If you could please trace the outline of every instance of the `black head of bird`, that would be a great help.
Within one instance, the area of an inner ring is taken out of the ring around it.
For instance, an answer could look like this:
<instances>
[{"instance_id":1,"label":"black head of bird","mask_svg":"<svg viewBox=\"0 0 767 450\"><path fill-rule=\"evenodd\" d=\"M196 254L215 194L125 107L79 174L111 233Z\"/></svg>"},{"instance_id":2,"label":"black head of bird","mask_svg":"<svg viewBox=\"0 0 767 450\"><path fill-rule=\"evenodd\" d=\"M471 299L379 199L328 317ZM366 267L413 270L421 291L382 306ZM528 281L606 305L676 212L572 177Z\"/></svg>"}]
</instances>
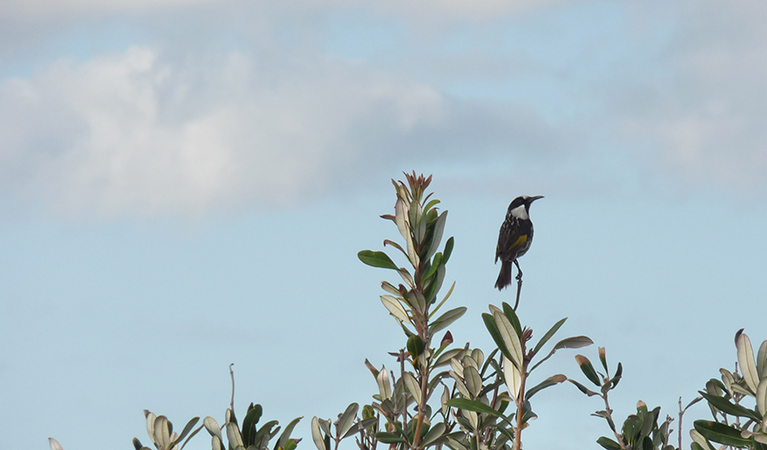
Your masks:
<instances>
[{"instance_id":1,"label":"black head of bird","mask_svg":"<svg viewBox=\"0 0 767 450\"><path fill-rule=\"evenodd\" d=\"M501 260L502 266L495 287L500 290L511 284L512 263L516 265L518 273L517 277L520 281L522 274L517 259L526 253L530 247L533 237L533 225L530 219L529 210L532 202L544 196L521 196L514 199L509 206L505 219L500 229L495 261Z\"/></svg>"}]
</instances>

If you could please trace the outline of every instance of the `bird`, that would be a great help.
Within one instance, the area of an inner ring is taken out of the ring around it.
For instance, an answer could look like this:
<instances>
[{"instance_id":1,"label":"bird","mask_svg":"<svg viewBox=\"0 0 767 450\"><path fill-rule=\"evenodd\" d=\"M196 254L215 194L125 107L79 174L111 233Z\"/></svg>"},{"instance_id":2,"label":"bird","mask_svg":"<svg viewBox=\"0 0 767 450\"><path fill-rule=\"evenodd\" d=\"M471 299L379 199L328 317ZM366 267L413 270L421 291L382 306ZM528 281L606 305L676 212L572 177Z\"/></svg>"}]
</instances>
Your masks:
<instances>
[{"instance_id":1,"label":"bird","mask_svg":"<svg viewBox=\"0 0 767 450\"><path fill-rule=\"evenodd\" d=\"M509 205L505 219L500 229L495 260L496 264L501 259L501 269L495 286L499 291L512 284L512 263L516 264L518 273L517 280L521 280L522 273L517 259L524 255L530 248L533 237L533 225L529 215L530 204L544 196L528 196L524 195L516 198Z\"/></svg>"}]
</instances>

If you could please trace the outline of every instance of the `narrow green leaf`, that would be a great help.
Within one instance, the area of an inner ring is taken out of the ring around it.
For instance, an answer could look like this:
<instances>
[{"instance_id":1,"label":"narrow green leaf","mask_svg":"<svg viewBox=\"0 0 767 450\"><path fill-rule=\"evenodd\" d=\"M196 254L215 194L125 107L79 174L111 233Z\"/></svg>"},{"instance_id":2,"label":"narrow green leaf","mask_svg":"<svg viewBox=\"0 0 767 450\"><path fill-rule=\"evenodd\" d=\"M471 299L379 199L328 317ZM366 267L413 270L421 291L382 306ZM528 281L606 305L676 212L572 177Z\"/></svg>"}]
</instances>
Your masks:
<instances>
[{"instance_id":1,"label":"narrow green leaf","mask_svg":"<svg viewBox=\"0 0 767 450\"><path fill-rule=\"evenodd\" d=\"M429 245L429 249L424 258L425 259L430 259L435 253L438 248L442 238L446 222L447 216L447 211L443 211L438 217L433 225L433 229L431 241Z\"/></svg>"},{"instance_id":2,"label":"narrow green leaf","mask_svg":"<svg viewBox=\"0 0 767 450\"><path fill-rule=\"evenodd\" d=\"M394 444L403 443L407 441L401 436L396 434L385 432L378 432L375 436L378 441L385 444Z\"/></svg>"},{"instance_id":3,"label":"narrow green leaf","mask_svg":"<svg viewBox=\"0 0 767 450\"><path fill-rule=\"evenodd\" d=\"M356 403L351 403L346 409L344 413L341 415L336 423L336 437L340 437L346 434L346 433L353 424L357 417L357 413L359 409L359 405Z\"/></svg>"},{"instance_id":4,"label":"narrow green leaf","mask_svg":"<svg viewBox=\"0 0 767 450\"><path fill-rule=\"evenodd\" d=\"M481 413L485 413L490 414L496 417L500 417L501 416L500 412L485 404L481 402L469 399L463 398L454 398L449 400L446 404L449 406L457 408L464 410L476 412Z\"/></svg>"},{"instance_id":5,"label":"narrow green leaf","mask_svg":"<svg viewBox=\"0 0 767 450\"><path fill-rule=\"evenodd\" d=\"M567 380L566 376L562 374L558 374L548 378L537 385L529 389L524 397L529 400L533 395L539 391L544 389L561 383Z\"/></svg>"},{"instance_id":6,"label":"narrow green leaf","mask_svg":"<svg viewBox=\"0 0 767 450\"><path fill-rule=\"evenodd\" d=\"M242 438L243 442L246 447L254 444L257 430L256 425L262 415L263 410L260 404L255 404L251 403L242 422Z\"/></svg>"},{"instance_id":7,"label":"narrow green leaf","mask_svg":"<svg viewBox=\"0 0 767 450\"><path fill-rule=\"evenodd\" d=\"M744 407L738 404L731 403L728 399L710 394L706 392L700 391L701 396L707 400L712 406L723 412L734 416L751 418L757 421L761 421L761 417L757 412Z\"/></svg>"},{"instance_id":8,"label":"narrow green leaf","mask_svg":"<svg viewBox=\"0 0 767 450\"><path fill-rule=\"evenodd\" d=\"M199 417L195 417L189 421L184 428L181 433L176 440L176 442L181 442L184 438L192 429L199 420Z\"/></svg>"},{"instance_id":9,"label":"narrow green leaf","mask_svg":"<svg viewBox=\"0 0 767 450\"><path fill-rule=\"evenodd\" d=\"M451 237L447 240L445 247L443 251L443 258L442 263L443 265L447 264L448 261L453 249L454 245L454 239L455 238Z\"/></svg>"},{"instance_id":10,"label":"narrow green leaf","mask_svg":"<svg viewBox=\"0 0 767 450\"><path fill-rule=\"evenodd\" d=\"M622 365L619 361L616 371L615 375L611 378L609 383L610 385L609 389L614 389L622 378L622 372L623 370Z\"/></svg>"},{"instance_id":11,"label":"narrow green leaf","mask_svg":"<svg viewBox=\"0 0 767 450\"><path fill-rule=\"evenodd\" d=\"M511 359L511 354L509 350L506 346L493 316L493 315L487 313L483 313L482 318L489 333L493 339L497 346L504 356Z\"/></svg>"},{"instance_id":12,"label":"narrow green leaf","mask_svg":"<svg viewBox=\"0 0 767 450\"><path fill-rule=\"evenodd\" d=\"M503 301L502 308L504 314L512 325L518 336L521 336L522 332L521 324L517 315L513 308L507 303Z\"/></svg>"},{"instance_id":13,"label":"narrow green leaf","mask_svg":"<svg viewBox=\"0 0 767 450\"><path fill-rule=\"evenodd\" d=\"M463 316L467 309L466 307L459 307L448 311L435 320L431 322L429 329L431 334L433 335L439 331L449 326L456 320Z\"/></svg>"},{"instance_id":14,"label":"narrow green leaf","mask_svg":"<svg viewBox=\"0 0 767 450\"><path fill-rule=\"evenodd\" d=\"M277 449L281 448L285 450L288 450L287 445L291 435L295 427L298 423L304 416L293 419L287 426L286 426L279 438L277 444Z\"/></svg>"},{"instance_id":15,"label":"narrow green leaf","mask_svg":"<svg viewBox=\"0 0 767 450\"><path fill-rule=\"evenodd\" d=\"M537 353L550 339L559 329L565 322L568 318L563 318L552 326L544 335L535 347L533 351L533 355L537 354Z\"/></svg>"},{"instance_id":16,"label":"narrow green leaf","mask_svg":"<svg viewBox=\"0 0 767 450\"><path fill-rule=\"evenodd\" d=\"M557 343L554 348L558 350L566 348L569 349L574 349L584 347L593 344L593 341L589 338L585 336L576 336L568 338L562 340Z\"/></svg>"},{"instance_id":17,"label":"narrow green leaf","mask_svg":"<svg viewBox=\"0 0 767 450\"><path fill-rule=\"evenodd\" d=\"M618 443L613 440L603 436L603 437L598 438L596 442L604 448L608 450L619 450L622 448L621 447Z\"/></svg>"},{"instance_id":18,"label":"narrow green leaf","mask_svg":"<svg viewBox=\"0 0 767 450\"><path fill-rule=\"evenodd\" d=\"M586 377L593 383L597 386L601 386L600 379L588 358L584 356L579 354L575 358L579 366Z\"/></svg>"},{"instance_id":19,"label":"narrow green leaf","mask_svg":"<svg viewBox=\"0 0 767 450\"><path fill-rule=\"evenodd\" d=\"M253 444L258 448L264 449L268 447L268 444L271 438L275 436L279 431L281 427L278 426L278 421L274 420L264 423L258 430L255 435Z\"/></svg>"},{"instance_id":20,"label":"narrow green leaf","mask_svg":"<svg viewBox=\"0 0 767 450\"><path fill-rule=\"evenodd\" d=\"M441 264L442 258L442 253L438 253L434 256L434 260L431 263L428 270L422 275L422 280L427 280L433 276L437 271Z\"/></svg>"},{"instance_id":21,"label":"narrow green leaf","mask_svg":"<svg viewBox=\"0 0 767 450\"><path fill-rule=\"evenodd\" d=\"M389 269L398 270L398 268L386 253L378 251L363 250L363 251L358 252L358 257L363 263L373 267L385 268Z\"/></svg>"},{"instance_id":22,"label":"narrow green leaf","mask_svg":"<svg viewBox=\"0 0 767 450\"><path fill-rule=\"evenodd\" d=\"M705 438L711 441L726 445L730 445L738 447L745 447L753 445L753 440L749 439L743 438L740 431L731 426L707 420L696 420L694 423L694 429L700 433Z\"/></svg>"},{"instance_id":23,"label":"narrow green leaf","mask_svg":"<svg viewBox=\"0 0 767 450\"><path fill-rule=\"evenodd\" d=\"M445 423L439 422L432 426L426 434L423 439L423 445L428 446L434 444L438 439L442 438L446 430Z\"/></svg>"}]
</instances>

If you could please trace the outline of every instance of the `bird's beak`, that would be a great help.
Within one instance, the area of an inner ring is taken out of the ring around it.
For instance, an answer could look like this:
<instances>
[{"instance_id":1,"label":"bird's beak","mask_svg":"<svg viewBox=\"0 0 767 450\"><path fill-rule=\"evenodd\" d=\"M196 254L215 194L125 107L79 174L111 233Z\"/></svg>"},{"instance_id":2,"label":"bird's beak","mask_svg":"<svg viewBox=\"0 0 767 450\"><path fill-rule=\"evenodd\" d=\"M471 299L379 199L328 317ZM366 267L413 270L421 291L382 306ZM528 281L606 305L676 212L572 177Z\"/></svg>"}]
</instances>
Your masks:
<instances>
[{"instance_id":1,"label":"bird's beak","mask_svg":"<svg viewBox=\"0 0 767 450\"><path fill-rule=\"evenodd\" d=\"M544 196L535 196L530 198L530 202L532 202L538 199L544 198Z\"/></svg>"}]
</instances>

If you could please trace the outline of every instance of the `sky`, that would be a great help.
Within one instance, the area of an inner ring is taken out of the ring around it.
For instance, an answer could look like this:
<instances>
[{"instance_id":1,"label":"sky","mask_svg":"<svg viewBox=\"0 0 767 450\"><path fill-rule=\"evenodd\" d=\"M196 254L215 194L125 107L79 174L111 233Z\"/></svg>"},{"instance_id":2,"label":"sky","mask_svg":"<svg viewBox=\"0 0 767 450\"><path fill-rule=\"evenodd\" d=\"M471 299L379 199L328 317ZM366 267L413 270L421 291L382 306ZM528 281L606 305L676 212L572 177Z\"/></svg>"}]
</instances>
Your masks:
<instances>
[{"instance_id":1,"label":"sky","mask_svg":"<svg viewBox=\"0 0 767 450\"><path fill-rule=\"evenodd\" d=\"M378 217L393 211L395 196L390 180L412 171L434 175L431 189L449 212L446 233L457 242L445 278L457 286L448 304L469 309L450 329L457 343L492 351L492 342L479 317L490 305L513 300L513 292L492 289L499 267L492 263L497 234L509 202L518 195L546 195L530 209L536 232L531 250L520 260L525 276L519 315L538 337L560 318L569 317L559 336L589 335L596 345L578 351L596 360L597 346L605 346L610 364L624 363L624 377L610 401L617 417L626 418L640 399L675 417L679 396L687 403L721 367L735 368L734 333L742 327L757 347L767 336L764 318L767 204L767 3L760 1L507 1L195 0L5 0L0 7L0 422L7 424L0 438L0 448L46 448L52 436L67 450L129 447L134 436L147 445L143 409L166 415L180 429L191 416L213 416L221 423L231 395L229 365L234 364L236 413L242 415L250 402L262 403L267 418L286 423L303 415L294 435L308 438L310 417L333 418L352 402L369 403L377 386L362 362L394 367L388 353L404 346L400 328L379 302L380 282L391 274L362 265L355 256L362 249L383 250L382 240L397 238L396 226ZM590 448L609 428L591 413L602 406L567 384L537 394L533 406L539 417L525 433L527 446L567 450ZM533 374L534 380L561 372L580 380L572 351L563 351ZM700 405L687 414L683 428L687 449L689 424L709 413ZM209 439L198 434L187 449L209 449ZM314 448L309 438L299 448Z\"/></svg>"}]
</instances>

